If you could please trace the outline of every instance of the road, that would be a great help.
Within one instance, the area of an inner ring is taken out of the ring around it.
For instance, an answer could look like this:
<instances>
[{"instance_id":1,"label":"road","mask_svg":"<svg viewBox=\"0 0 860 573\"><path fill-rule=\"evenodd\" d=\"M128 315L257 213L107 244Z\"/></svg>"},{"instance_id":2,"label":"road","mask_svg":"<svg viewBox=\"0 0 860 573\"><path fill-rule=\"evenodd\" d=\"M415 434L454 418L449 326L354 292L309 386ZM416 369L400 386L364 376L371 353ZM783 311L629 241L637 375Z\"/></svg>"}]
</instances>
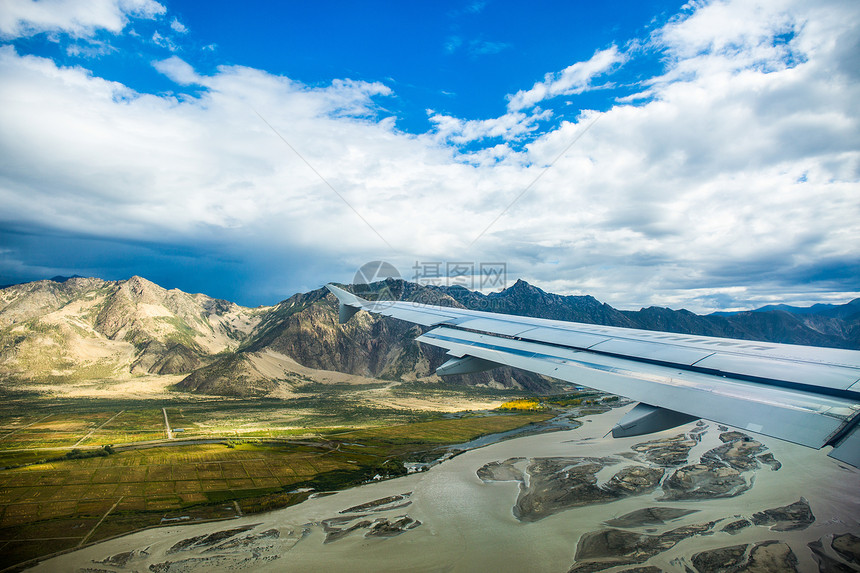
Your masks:
<instances>
[{"instance_id":1,"label":"road","mask_svg":"<svg viewBox=\"0 0 860 573\"><path fill-rule=\"evenodd\" d=\"M122 410L113 416L108 420L102 424L92 430L76 442L73 447L79 446L82 443L94 433L112 421L124 412L124 410Z\"/></svg>"},{"instance_id":2,"label":"road","mask_svg":"<svg viewBox=\"0 0 860 573\"><path fill-rule=\"evenodd\" d=\"M165 426L166 430L167 439L173 439L173 433L170 426L167 413L166 408L162 408L164 419Z\"/></svg>"}]
</instances>

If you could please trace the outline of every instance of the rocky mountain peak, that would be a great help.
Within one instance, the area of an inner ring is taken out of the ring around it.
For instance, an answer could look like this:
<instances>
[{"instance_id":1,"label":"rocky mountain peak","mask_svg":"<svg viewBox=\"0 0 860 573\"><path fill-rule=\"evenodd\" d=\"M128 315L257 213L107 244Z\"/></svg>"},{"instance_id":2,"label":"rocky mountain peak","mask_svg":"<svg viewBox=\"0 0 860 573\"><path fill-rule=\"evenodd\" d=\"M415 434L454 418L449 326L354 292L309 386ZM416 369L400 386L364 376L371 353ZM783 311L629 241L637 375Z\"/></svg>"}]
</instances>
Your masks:
<instances>
[{"instance_id":1,"label":"rocky mountain peak","mask_svg":"<svg viewBox=\"0 0 860 573\"><path fill-rule=\"evenodd\" d=\"M517 281L511 286L503 290L502 292L513 293L532 293L536 294L538 293L545 294L545 291L537 287L532 285L526 281L522 279L517 279Z\"/></svg>"},{"instance_id":2,"label":"rocky mountain peak","mask_svg":"<svg viewBox=\"0 0 860 573\"><path fill-rule=\"evenodd\" d=\"M134 276L129 279L120 283L119 291L118 293L136 302L140 302L157 303L163 301L168 292L167 290L139 276Z\"/></svg>"}]
</instances>

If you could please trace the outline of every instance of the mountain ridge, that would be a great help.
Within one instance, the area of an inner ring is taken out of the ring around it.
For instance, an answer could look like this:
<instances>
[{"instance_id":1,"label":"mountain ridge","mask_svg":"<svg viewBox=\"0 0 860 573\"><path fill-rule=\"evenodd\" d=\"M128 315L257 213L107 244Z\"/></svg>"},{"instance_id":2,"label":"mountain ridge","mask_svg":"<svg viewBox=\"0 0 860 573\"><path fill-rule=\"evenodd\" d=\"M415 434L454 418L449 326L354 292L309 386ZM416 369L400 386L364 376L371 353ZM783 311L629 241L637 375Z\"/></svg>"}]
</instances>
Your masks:
<instances>
[{"instance_id":1,"label":"mountain ridge","mask_svg":"<svg viewBox=\"0 0 860 573\"><path fill-rule=\"evenodd\" d=\"M95 278L72 277L62 281L37 281L0 289L0 380L25 379L53 385L81 379L125 379L141 375L183 375L174 388L181 391L226 396L261 396L294 391L308 381L307 372L335 371L360 377L396 381L439 382L434 370L447 358L442 350L413 341L423 328L400 321L361 312L346 324L338 324L336 299L324 288L296 294L273 306L250 308L214 298L161 287L137 275L125 281L106 281ZM860 348L860 315L826 305L818 305L820 312L748 311L731 315L698 315L689 311L650 306L637 311L619 310L588 295L568 296L549 293L522 280L501 291L486 295L455 286L423 286L401 280L347 287L366 298L382 297L552 319L680 333L856 349ZM555 382L531 373L504 368L482 373L446 378L448 383L549 391Z\"/></svg>"}]
</instances>

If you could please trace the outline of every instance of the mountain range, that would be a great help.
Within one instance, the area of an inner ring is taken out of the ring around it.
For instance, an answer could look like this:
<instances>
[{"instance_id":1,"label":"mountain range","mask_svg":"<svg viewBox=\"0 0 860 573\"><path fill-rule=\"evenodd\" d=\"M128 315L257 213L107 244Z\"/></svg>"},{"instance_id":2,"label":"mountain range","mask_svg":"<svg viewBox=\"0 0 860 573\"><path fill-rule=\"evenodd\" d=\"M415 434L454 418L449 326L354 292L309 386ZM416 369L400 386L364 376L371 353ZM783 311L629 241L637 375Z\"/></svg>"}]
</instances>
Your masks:
<instances>
[{"instance_id":1,"label":"mountain range","mask_svg":"<svg viewBox=\"0 0 860 573\"><path fill-rule=\"evenodd\" d=\"M203 295L165 289L138 276L124 281L105 281L97 278L59 277L0 288L0 383L20 381L51 385L83 380L124 380L144 375L180 375L175 389L194 393L225 396L263 396L286 392L314 381L314 371L331 371L396 381L439 382L434 370L447 359L442 350L413 342L421 327L361 312L345 325L338 325L336 300L323 288L297 294L273 306L249 308ZM590 296L564 296L548 293L521 280L501 292L485 295L458 287L425 286L391 280L349 288L368 298L386 297L497 312L615 326L776 342L860 349L860 298L844 305L816 305L807 309L781 305L726 315L698 315L685 310L651 307L636 311L621 311ZM553 387L552 380L530 373L504 368L488 372L447 378L450 383L547 391Z\"/></svg>"}]
</instances>

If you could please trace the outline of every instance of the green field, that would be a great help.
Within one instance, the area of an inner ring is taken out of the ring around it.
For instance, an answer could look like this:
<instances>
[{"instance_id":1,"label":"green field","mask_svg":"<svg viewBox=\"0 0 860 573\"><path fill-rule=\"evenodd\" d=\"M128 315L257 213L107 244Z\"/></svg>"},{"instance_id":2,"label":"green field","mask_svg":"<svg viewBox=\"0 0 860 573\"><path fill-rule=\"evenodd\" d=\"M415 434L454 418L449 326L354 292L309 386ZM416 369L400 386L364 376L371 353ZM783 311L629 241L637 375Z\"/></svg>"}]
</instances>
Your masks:
<instances>
[{"instance_id":1,"label":"green field","mask_svg":"<svg viewBox=\"0 0 860 573\"><path fill-rule=\"evenodd\" d=\"M164 405L175 438L284 438L321 435L335 429L384 424L399 424L431 418L437 414L390 409L363 407L346 403L341 412L321 412L318 399L298 399L286 404L277 400L202 402L179 406L168 403ZM162 408L141 407L133 403L127 405L113 401L102 405L102 411L92 404L64 407L57 405L31 408L34 414L4 417L0 407L0 467L7 466L4 455L11 450L26 450L99 447L106 444L113 445L167 439Z\"/></svg>"},{"instance_id":2,"label":"green field","mask_svg":"<svg viewBox=\"0 0 860 573\"><path fill-rule=\"evenodd\" d=\"M0 426L0 457L5 450L42 448L57 448L99 445L162 439L166 437L161 410L145 409L143 410L115 410L76 413L72 412L60 412L28 417L19 421L8 422Z\"/></svg>"},{"instance_id":3,"label":"green field","mask_svg":"<svg viewBox=\"0 0 860 573\"><path fill-rule=\"evenodd\" d=\"M372 408L348 400L339 405L323 395L294 400L234 400L157 404L148 401L30 400L25 410L11 400L0 406L0 568L150 526L226 518L283 507L303 501L310 494L296 489L332 490L355 485L379 475L391 477L405 473L403 461L432 459L444 453L443 446L549 419L550 412L461 414L454 416L430 412ZM168 441L162 408L167 412L175 437Z\"/></svg>"}]
</instances>

